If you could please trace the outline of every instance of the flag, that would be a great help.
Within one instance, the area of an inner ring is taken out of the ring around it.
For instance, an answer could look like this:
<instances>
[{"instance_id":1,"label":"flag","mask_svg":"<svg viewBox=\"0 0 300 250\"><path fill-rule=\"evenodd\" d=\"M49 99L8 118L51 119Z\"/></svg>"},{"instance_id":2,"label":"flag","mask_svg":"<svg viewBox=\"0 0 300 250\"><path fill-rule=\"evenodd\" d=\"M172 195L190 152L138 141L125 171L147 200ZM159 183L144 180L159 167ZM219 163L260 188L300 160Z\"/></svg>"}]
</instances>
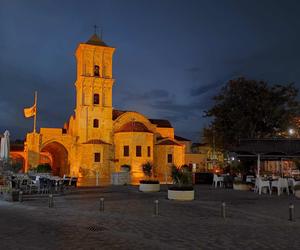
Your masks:
<instances>
[{"instance_id":1,"label":"flag","mask_svg":"<svg viewBox=\"0 0 300 250\"><path fill-rule=\"evenodd\" d=\"M24 116L27 118L31 117L36 115L36 104L32 105L34 106L28 108L24 108Z\"/></svg>"}]
</instances>

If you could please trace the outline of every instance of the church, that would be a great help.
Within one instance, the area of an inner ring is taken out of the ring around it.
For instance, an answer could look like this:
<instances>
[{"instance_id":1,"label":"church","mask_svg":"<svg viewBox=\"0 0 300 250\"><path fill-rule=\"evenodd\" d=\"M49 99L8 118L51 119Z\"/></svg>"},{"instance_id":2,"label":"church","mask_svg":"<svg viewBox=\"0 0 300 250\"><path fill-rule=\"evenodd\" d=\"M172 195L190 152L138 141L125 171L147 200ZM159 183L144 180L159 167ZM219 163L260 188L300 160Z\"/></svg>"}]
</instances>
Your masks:
<instances>
[{"instance_id":1,"label":"church","mask_svg":"<svg viewBox=\"0 0 300 250\"><path fill-rule=\"evenodd\" d=\"M47 163L51 165L53 174L61 176L65 175L74 176L88 180L97 177L109 179L112 173L120 171L122 165L131 165L131 173L132 180L138 180L144 178L141 165L146 162L153 162L155 175L158 179L163 179L165 175L170 175L170 170L172 165L182 166L185 162L185 149L189 140L174 135L174 129L168 120L156 119L151 119L137 112L114 109L112 105L112 93L115 82L113 75L113 57L115 48L108 45L95 34L87 42L79 44L75 52L77 67L77 76L75 84L76 92L76 105L74 114L69 119L62 128L40 128L39 132L28 133L24 147L25 172L41 163Z\"/></svg>"}]
</instances>

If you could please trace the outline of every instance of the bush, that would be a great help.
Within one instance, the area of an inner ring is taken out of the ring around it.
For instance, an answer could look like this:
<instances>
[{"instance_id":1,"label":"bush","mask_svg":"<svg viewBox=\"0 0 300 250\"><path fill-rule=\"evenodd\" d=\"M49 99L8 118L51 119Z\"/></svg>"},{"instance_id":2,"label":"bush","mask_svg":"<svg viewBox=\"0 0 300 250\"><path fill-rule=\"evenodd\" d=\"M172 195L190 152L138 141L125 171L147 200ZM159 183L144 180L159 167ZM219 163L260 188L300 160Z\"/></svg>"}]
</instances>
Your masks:
<instances>
[{"instance_id":1,"label":"bush","mask_svg":"<svg viewBox=\"0 0 300 250\"><path fill-rule=\"evenodd\" d=\"M152 176L152 171L153 167L152 163L148 162L143 164L142 165L142 169L145 176L149 178Z\"/></svg>"},{"instance_id":2,"label":"bush","mask_svg":"<svg viewBox=\"0 0 300 250\"><path fill-rule=\"evenodd\" d=\"M190 191L194 190L193 186L189 185L191 186L173 186L169 187L169 190L180 191Z\"/></svg>"},{"instance_id":3,"label":"bush","mask_svg":"<svg viewBox=\"0 0 300 250\"><path fill-rule=\"evenodd\" d=\"M294 185L294 190L297 191L295 190L300 190L300 185L296 185L295 187Z\"/></svg>"},{"instance_id":4,"label":"bush","mask_svg":"<svg viewBox=\"0 0 300 250\"><path fill-rule=\"evenodd\" d=\"M39 164L36 168L36 172L39 173L49 173L53 170L52 169L50 165L51 164L46 163L44 164Z\"/></svg>"},{"instance_id":5,"label":"bush","mask_svg":"<svg viewBox=\"0 0 300 250\"><path fill-rule=\"evenodd\" d=\"M192 173L189 167L184 165L185 166L179 167L173 165L172 167L172 171L171 175L173 180L173 183L180 187L184 185L192 186Z\"/></svg>"},{"instance_id":6,"label":"bush","mask_svg":"<svg viewBox=\"0 0 300 250\"><path fill-rule=\"evenodd\" d=\"M141 179L140 184L159 184L159 181L157 180L152 180L148 179L150 180L142 180Z\"/></svg>"}]
</instances>

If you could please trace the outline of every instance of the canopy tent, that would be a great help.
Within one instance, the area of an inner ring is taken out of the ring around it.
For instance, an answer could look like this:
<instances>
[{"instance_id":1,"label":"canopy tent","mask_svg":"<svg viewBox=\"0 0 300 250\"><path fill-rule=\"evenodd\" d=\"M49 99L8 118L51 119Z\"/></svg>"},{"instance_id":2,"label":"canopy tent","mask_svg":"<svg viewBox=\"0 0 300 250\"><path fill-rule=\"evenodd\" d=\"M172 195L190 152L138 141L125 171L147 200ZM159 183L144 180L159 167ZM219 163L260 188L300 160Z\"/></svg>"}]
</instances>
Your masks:
<instances>
[{"instance_id":1,"label":"canopy tent","mask_svg":"<svg viewBox=\"0 0 300 250\"><path fill-rule=\"evenodd\" d=\"M280 164L282 168L282 159L295 158L300 158L300 139L295 139L287 138L289 139L280 138L272 139L244 139L240 140L238 145L230 149L230 154L234 153L238 158L257 158L257 175L261 174L260 173L261 161L264 160L276 160L281 162Z\"/></svg>"}]
</instances>

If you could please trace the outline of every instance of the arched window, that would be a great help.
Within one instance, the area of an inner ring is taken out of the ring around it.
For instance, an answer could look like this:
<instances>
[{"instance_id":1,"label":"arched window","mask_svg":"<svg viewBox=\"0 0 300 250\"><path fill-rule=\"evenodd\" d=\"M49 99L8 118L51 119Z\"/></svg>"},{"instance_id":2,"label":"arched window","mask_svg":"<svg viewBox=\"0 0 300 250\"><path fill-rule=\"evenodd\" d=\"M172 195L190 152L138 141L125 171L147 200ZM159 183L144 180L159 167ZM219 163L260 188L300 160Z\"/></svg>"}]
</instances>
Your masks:
<instances>
[{"instance_id":1,"label":"arched window","mask_svg":"<svg viewBox=\"0 0 300 250\"><path fill-rule=\"evenodd\" d=\"M99 104L100 100L99 102L99 94L94 94L93 99L93 104Z\"/></svg>"},{"instance_id":2,"label":"arched window","mask_svg":"<svg viewBox=\"0 0 300 250\"><path fill-rule=\"evenodd\" d=\"M98 119L94 119L93 122L93 126L94 128L98 128L99 126L99 120Z\"/></svg>"},{"instance_id":3,"label":"arched window","mask_svg":"<svg viewBox=\"0 0 300 250\"><path fill-rule=\"evenodd\" d=\"M98 65L94 65L94 76L98 76L99 78L100 74L100 67Z\"/></svg>"}]
</instances>

